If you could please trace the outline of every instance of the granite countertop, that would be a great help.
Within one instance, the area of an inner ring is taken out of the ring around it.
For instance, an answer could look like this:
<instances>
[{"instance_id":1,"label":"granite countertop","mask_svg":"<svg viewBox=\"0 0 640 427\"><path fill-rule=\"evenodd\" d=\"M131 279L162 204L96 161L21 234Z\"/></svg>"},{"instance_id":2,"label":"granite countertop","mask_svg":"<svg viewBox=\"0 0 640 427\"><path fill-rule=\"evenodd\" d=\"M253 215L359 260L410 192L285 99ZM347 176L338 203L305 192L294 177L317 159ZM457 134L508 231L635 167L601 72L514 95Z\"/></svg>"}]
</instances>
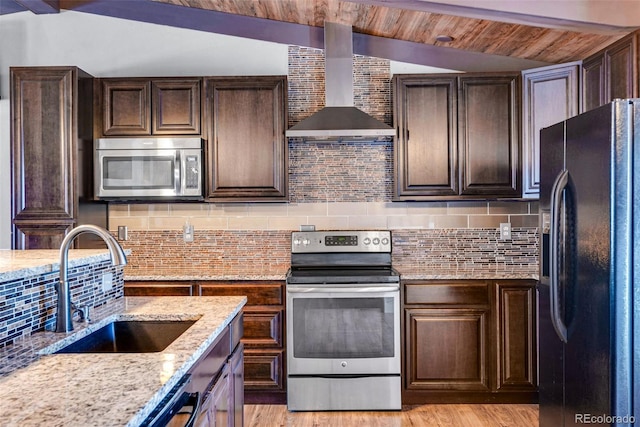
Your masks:
<instances>
[{"instance_id":1,"label":"granite countertop","mask_svg":"<svg viewBox=\"0 0 640 427\"><path fill-rule=\"evenodd\" d=\"M35 250L16 250L0 249L0 283L32 276L36 276L60 270L60 253L58 249ZM110 259L109 251L106 249L78 249L70 250L68 256L68 266L71 268L81 265L100 262ZM125 252L130 254L130 250Z\"/></svg>"},{"instance_id":2,"label":"granite countertop","mask_svg":"<svg viewBox=\"0 0 640 427\"><path fill-rule=\"evenodd\" d=\"M505 280L528 279L538 280L538 274L528 271L454 271L444 270L418 271L397 269L403 280ZM156 275L128 274L125 269L125 281L192 281L202 280L235 281L262 281L266 280L275 281L284 281L286 278L286 274L280 275L248 275L244 276L238 275L231 276L227 275L219 276L197 275L189 274L179 275L181 274L166 275L162 274Z\"/></svg>"},{"instance_id":3,"label":"granite countertop","mask_svg":"<svg viewBox=\"0 0 640 427\"><path fill-rule=\"evenodd\" d=\"M3 425L40 426L138 426L176 384L246 304L246 297L231 296L227 297L124 297L95 309L93 313L94 321L88 325L76 326L76 330L68 334L49 332L39 332L13 345L0 349L0 385L0 411ZM82 354L41 354L52 352L114 320L193 320L197 322L163 351L154 353Z\"/></svg>"}]
</instances>

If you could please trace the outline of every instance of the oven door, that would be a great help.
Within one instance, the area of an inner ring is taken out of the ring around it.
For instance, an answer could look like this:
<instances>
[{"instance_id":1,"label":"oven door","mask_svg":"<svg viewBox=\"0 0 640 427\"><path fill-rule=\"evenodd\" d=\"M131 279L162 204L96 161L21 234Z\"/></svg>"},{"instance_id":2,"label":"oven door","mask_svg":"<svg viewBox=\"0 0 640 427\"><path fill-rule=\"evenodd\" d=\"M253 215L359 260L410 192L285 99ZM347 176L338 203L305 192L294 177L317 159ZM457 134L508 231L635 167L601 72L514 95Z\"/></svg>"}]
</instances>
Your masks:
<instances>
[{"instance_id":1,"label":"oven door","mask_svg":"<svg viewBox=\"0 0 640 427\"><path fill-rule=\"evenodd\" d=\"M400 337L399 284L336 285L287 285L287 363L289 375L371 375L400 374Z\"/></svg>"}]
</instances>

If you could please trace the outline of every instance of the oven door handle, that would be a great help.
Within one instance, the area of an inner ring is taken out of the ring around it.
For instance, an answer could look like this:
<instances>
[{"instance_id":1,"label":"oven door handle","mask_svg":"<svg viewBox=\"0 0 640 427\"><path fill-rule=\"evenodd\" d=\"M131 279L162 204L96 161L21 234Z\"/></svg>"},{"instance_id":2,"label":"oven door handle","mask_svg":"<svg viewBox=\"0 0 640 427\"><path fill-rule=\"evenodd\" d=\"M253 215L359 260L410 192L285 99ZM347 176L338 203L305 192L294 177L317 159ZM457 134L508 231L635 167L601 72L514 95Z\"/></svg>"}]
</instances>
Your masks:
<instances>
[{"instance_id":1,"label":"oven door handle","mask_svg":"<svg viewBox=\"0 0 640 427\"><path fill-rule=\"evenodd\" d=\"M361 286L345 285L341 287L331 286L332 287L324 286L315 286L311 287L307 286L297 286L287 285L286 289L288 293L381 293L398 291L400 287L396 285L384 286Z\"/></svg>"}]
</instances>

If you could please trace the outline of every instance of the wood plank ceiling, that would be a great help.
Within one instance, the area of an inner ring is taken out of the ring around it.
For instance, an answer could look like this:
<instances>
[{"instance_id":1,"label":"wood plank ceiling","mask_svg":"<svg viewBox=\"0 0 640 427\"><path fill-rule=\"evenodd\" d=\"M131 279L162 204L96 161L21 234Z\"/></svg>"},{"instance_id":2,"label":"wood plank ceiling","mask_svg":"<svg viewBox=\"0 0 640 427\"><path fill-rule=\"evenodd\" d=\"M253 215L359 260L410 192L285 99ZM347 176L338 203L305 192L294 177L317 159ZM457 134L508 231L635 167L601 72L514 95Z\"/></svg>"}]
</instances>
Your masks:
<instances>
[{"instance_id":1,"label":"wood plank ceiling","mask_svg":"<svg viewBox=\"0 0 640 427\"><path fill-rule=\"evenodd\" d=\"M354 53L460 71L512 71L583 59L639 28L529 15L457 5L445 1L413 0L0 0L0 14L29 10L34 13L58 13L63 9L249 38L294 45L323 48L322 31L325 20L353 26L354 35ZM640 16L640 1L617 2L616 7L628 12L630 16ZM437 41L439 35L452 37L450 42Z\"/></svg>"},{"instance_id":2,"label":"wood plank ceiling","mask_svg":"<svg viewBox=\"0 0 640 427\"><path fill-rule=\"evenodd\" d=\"M583 30L550 28L546 26L528 25L451 15L399 7L405 2L320 0L154 0L159 3L164 3L231 14L299 24L322 28L325 20L353 26L354 33L482 53L553 63L559 63L582 59L619 39L633 30L628 28L604 28L587 27ZM448 35L454 39L450 42L442 42L435 40L438 35Z\"/></svg>"}]
</instances>

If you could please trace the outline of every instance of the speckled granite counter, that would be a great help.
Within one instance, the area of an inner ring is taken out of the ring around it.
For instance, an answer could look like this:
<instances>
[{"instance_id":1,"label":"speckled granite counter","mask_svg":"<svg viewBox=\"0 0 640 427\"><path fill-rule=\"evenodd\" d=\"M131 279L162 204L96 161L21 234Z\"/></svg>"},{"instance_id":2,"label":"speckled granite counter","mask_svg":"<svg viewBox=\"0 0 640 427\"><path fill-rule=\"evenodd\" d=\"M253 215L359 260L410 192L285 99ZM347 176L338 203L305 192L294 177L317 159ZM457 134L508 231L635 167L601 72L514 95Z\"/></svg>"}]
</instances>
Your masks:
<instances>
[{"instance_id":1,"label":"speckled granite counter","mask_svg":"<svg viewBox=\"0 0 640 427\"><path fill-rule=\"evenodd\" d=\"M115 300L95 310L94 322L67 335L50 332L41 332L0 350L0 365L5 371L0 374L0 408L3 425L38 426L137 426L148 416L163 397L167 394L246 304L246 297L204 297L194 298L172 297L128 297ZM51 352L115 320L192 320L198 321L162 352L138 354L62 354L40 355L41 350Z\"/></svg>"},{"instance_id":2,"label":"speckled granite counter","mask_svg":"<svg viewBox=\"0 0 640 427\"><path fill-rule=\"evenodd\" d=\"M492 280L527 279L538 280L538 275L529 271L504 271L500 272L472 271L457 272L432 270L427 272L405 271L399 271L403 280ZM226 281L284 281L287 275L278 275L262 276L258 275L240 276L211 276L189 275L174 275L170 276L156 275L125 275L125 281L195 281L199 280Z\"/></svg>"},{"instance_id":3,"label":"speckled granite counter","mask_svg":"<svg viewBox=\"0 0 640 427\"><path fill-rule=\"evenodd\" d=\"M8 250L4 249L0 251L0 283L25 277L42 275L54 271L59 271L60 267L59 261L60 257L59 250L54 249L40 250ZM106 249L87 249L69 250L68 264L69 268L85 264L92 264L109 259L109 253Z\"/></svg>"}]
</instances>

